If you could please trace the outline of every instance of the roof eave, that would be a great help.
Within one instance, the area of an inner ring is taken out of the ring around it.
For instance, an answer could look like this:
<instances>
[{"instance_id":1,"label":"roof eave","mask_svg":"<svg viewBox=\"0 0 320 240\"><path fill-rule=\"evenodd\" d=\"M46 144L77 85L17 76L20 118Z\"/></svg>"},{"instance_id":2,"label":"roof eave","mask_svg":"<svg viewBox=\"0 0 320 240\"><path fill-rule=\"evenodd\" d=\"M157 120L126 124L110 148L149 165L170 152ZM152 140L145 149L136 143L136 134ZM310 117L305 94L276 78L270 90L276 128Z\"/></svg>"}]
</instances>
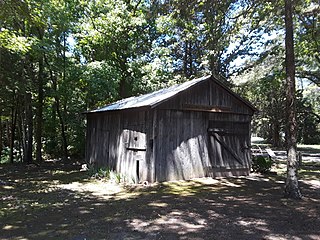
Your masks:
<instances>
[{"instance_id":1,"label":"roof eave","mask_svg":"<svg viewBox=\"0 0 320 240\"><path fill-rule=\"evenodd\" d=\"M130 111L134 111L138 109L142 110L146 109L150 109L150 106L136 106L138 107L134 107L119 109L112 109L108 110L94 111L90 111L84 112L81 114L86 114L88 115L100 113L113 112L119 112Z\"/></svg>"}]
</instances>

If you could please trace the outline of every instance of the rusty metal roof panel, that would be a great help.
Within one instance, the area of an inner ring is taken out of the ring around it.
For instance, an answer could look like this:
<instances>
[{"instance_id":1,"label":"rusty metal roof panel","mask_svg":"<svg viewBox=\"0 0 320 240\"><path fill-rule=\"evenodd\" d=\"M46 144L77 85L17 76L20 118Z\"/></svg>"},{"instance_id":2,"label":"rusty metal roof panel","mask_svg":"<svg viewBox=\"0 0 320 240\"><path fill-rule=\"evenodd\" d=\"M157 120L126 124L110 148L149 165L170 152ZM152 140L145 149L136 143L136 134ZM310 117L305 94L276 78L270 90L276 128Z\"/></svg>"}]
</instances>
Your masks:
<instances>
[{"instance_id":1,"label":"rusty metal roof panel","mask_svg":"<svg viewBox=\"0 0 320 240\"><path fill-rule=\"evenodd\" d=\"M177 84L170 87L166 88L153 92L139 96L126 98L115 102L98 109L87 112L92 113L108 111L119 110L144 107L154 107L163 102L171 98L179 93L196 85L197 84L210 78L212 76L207 76L188 81L181 84Z\"/></svg>"}]
</instances>

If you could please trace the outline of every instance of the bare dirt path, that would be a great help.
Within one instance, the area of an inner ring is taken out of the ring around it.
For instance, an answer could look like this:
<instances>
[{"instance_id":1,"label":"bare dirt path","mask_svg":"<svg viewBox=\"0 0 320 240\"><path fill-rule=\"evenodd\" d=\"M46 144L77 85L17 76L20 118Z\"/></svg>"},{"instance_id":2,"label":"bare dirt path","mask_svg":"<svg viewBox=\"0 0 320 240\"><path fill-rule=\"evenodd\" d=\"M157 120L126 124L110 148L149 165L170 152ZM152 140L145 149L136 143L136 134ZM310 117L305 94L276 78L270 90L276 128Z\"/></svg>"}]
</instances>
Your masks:
<instances>
[{"instance_id":1,"label":"bare dirt path","mask_svg":"<svg viewBox=\"0 0 320 240\"><path fill-rule=\"evenodd\" d=\"M39 167L34 165L0 166L0 239L68 239L72 240L111 239L304 239L320 239L320 185L319 178L320 166L308 165L302 172L302 179L300 183L304 197L303 201L293 201L282 198L283 177L273 174L265 175L253 175L249 177L224 179L198 179L191 181L183 181L164 183L147 187L123 187L101 181L93 181L88 179L85 172L79 172L80 165L45 163Z\"/></svg>"}]
</instances>

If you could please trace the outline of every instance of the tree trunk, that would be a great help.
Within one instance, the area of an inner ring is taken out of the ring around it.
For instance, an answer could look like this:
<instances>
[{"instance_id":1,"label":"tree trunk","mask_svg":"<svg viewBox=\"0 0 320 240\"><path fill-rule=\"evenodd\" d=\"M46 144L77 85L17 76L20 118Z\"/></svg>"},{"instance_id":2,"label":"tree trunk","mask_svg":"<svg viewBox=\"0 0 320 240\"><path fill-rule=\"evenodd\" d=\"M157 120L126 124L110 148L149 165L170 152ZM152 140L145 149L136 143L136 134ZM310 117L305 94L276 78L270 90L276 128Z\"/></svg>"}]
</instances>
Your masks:
<instances>
[{"instance_id":1,"label":"tree trunk","mask_svg":"<svg viewBox=\"0 0 320 240\"><path fill-rule=\"evenodd\" d=\"M19 106L17 108L17 134L19 150L19 161L22 162L23 162L24 151L23 133L23 127L21 113L21 105L19 104ZM22 102L24 101L18 101L20 102L18 103Z\"/></svg>"},{"instance_id":2,"label":"tree trunk","mask_svg":"<svg viewBox=\"0 0 320 240\"><path fill-rule=\"evenodd\" d=\"M42 160L42 132L43 112L43 100L44 96L43 89L43 74L44 66L43 57L41 56L39 60L39 64L38 83L38 99L37 106L36 125L35 137L36 143L36 161L41 162Z\"/></svg>"},{"instance_id":3,"label":"tree trunk","mask_svg":"<svg viewBox=\"0 0 320 240\"><path fill-rule=\"evenodd\" d=\"M5 121L6 127L6 133L5 142L5 146L10 146L10 121L8 119Z\"/></svg>"},{"instance_id":4,"label":"tree trunk","mask_svg":"<svg viewBox=\"0 0 320 240\"><path fill-rule=\"evenodd\" d=\"M9 158L11 163L14 163L14 148L15 132L16 126L17 112L15 108L16 107L12 107L11 122L11 126L10 143L10 158Z\"/></svg>"},{"instance_id":5,"label":"tree trunk","mask_svg":"<svg viewBox=\"0 0 320 240\"><path fill-rule=\"evenodd\" d=\"M25 93L25 139L25 149L23 162L28 163L32 162L33 141L33 121L32 104L32 100L31 93Z\"/></svg>"},{"instance_id":6,"label":"tree trunk","mask_svg":"<svg viewBox=\"0 0 320 240\"><path fill-rule=\"evenodd\" d=\"M119 97L122 99L126 97L127 97L127 89L126 84L127 86L126 79L127 78L123 77L120 80L119 85L119 89L118 94L119 92Z\"/></svg>"},{"instance_id":7,"label":"tree trunk","mask_svg":"<svg viewBox=\"0 0 320 240\"><path fill-rule=\"evenodd\" d=\"M65 130L66 130L66 126L65 124L64 117L63 117L59 101L58 100L56 107L57 105L57 111L61 126L61 131L63 143L64 160L68 160L68 151L67 146L68 146L67 142L67 138ZM63 35L63 74L63 80L65 83L66 79L66 32L64 32ZM66 114L63 115L66 116Z\"/></svg>"},{"instance_id":8,"label":"tree trunk","mask_svg":"<svg viewBox=\"0 0 320 240\"><path fill-rule=\"evenodd\" d=\"M47 59L45 55L44 56L44 60L49 68L50 78L52 82L52 88L53 86L55 105L56 109L53 110L53 115L54 113L53 119L55 119L55 113L57 113L60 124L61 129L62 145L63 156L62 156L64 160L67 160L68 156L68 152L67 145L68 147L67 140L67 139L65 131L65 123L61 112L60 101L58 94L58 85L56 77L53 72Z\"/></svg>"},{"instance_id":9,"label":"tree trunk","mask_svg":"<svg viewBox=\"0 0 320 240\"><path fill-rule=\"evenodd\" d=\"M56 109L60 123L61 129L62 144L63 156L63 160L67 160L68 158L68 152L67 145L68 147L67 140L67 139L65 131L65 124L61 111L60 106L60 102L58 97L55 98L56 104Z\"/></svg>"},{"instance_id":10,"label":"tree trunk","mask_svg":"<svg viewBox=\"0 0 320 240\"><path fill-rule=\"evenodd\" d=\"M56 111L60 123L61 131L62 142L63 160L67 160L68 158L67 139L65 131L65 124L64 119L61 112L60 101L59 97L57 95L57 82L54 76L51 73L51 78L53 82L53 88L55 92L55 98L54 96L55 101Z\"/></svg>"},{"instance_id":11,"label":"tree trunk","mask_svg":"<svg viewBox=\"0 0 320 240\"><path fill-rule=\"evenodd\" d=\"M273 147L280 147L281 143L280 136L280 124L278 119L276 119L274 120L273 129L273 139L272 137L273 141Z\"/></svg>"},{"instance_id":12,"label":"tree trunk","mask_svg":"<svg viewBox=\"0 0 320 240\"><path fill-rule=\"evenodd\" d=\"M299 187L298 183L297 168L298 170L297 151L297 129L296 114L295 79L295 68L294 49L293 30L292 7L292 0L285 0L285 28L286 32L285 37L286 63L286 95L287 129L287 175L285 189L285 196L290 198L297 199L301 199L302 197Z\"/></svg>"},{"instance_id":13,"label":"tree trunk","mask_svg":"<svg viewBox=\"0 0 320 240\"><path fill-rule=\"evenodd\" d=\"M1 163L2 155L3 144L2 140L3 136L2 138L3 134L2 124L1 113L0 116L0 161Z\"/></svg>"}]
</instances>

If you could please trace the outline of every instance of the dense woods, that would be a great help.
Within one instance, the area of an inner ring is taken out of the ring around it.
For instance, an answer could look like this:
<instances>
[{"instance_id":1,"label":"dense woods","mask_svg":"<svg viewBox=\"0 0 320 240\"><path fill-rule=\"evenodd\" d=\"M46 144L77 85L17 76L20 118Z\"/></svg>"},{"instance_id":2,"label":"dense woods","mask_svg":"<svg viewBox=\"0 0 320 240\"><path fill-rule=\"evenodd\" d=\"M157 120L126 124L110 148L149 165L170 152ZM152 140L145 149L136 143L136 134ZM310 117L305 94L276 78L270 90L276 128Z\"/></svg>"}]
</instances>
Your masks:
<instances>
[{"instance_id":1,"label":"dense woods","mask_svg":"<svg viewBox=\"0 0 320 240\"><path fill-rule=\"evenodd\" d=\"M84 156L85 123L83 112L125 97L144 93L206 74L212 74L219 77L238 92L249 99L260 111L255 117L253 125L253 133L266 139L274 146L279 147L285 144L286 125L288 121L284 110L286 105L285 97L286 85L284 0L266 1L236 0L220 1L206 0L192 1L164 0L160 1L128 0L63 0L29 0L25 1L13 0L0 1L0 144L1 162L26 162L37 161L50 157L60 157L64 159ZM298 0L293 2L293 29L296 72L297 142L311 144L320 142L320 28L319 24L320 12L319 2L314 0Z\"/></svg>"}]
</instances>

